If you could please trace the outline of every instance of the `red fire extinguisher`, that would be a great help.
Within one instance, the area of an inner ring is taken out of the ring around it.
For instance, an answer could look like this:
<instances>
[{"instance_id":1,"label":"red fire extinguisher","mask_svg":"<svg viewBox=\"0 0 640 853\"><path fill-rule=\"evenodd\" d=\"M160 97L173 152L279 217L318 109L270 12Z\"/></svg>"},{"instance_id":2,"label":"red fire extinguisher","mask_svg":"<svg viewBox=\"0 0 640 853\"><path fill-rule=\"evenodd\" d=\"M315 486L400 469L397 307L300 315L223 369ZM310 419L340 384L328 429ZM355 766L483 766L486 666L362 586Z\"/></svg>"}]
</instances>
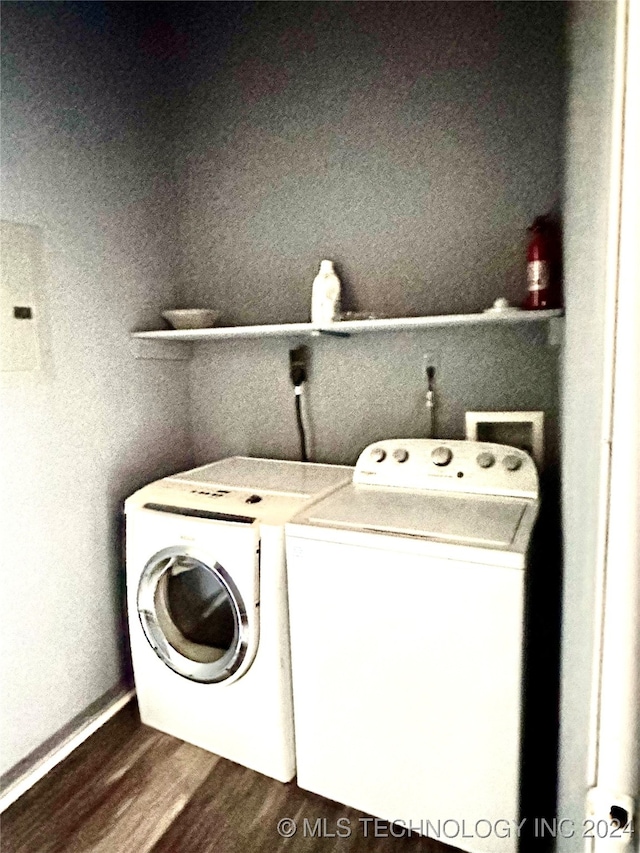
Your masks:
<instances>
[{"instance_id":1,"label":"red fire extinguisher","mask_svg":"<svg viewBox=\"0 0 640 853\"><path fill-rule=\"evenodd\" d=\"M531 236L527 252L527 280L528 290L526 299L522 307L527 310L531 310L561 307L560 282L560 242L558 228L548 216L541 216L536 218L528 230Z\"/></svg>"}]
</instances>

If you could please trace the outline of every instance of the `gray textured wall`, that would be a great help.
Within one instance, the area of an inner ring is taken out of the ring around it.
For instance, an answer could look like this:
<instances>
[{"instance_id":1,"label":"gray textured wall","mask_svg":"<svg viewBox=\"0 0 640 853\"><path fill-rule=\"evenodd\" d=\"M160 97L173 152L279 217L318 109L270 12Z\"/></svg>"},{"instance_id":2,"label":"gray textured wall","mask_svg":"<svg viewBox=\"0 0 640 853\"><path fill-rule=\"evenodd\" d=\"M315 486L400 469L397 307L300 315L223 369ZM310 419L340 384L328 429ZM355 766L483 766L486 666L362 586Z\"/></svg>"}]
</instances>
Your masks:
<instances>
[{"instance_id":1,"label":"gray textured wall","mask_svg":"<svg viewBox=\"0 0 640 853\"><path fill-rule=\"evenodd\" d=\"M356 3L172 4L183 53L174 60L173 104L176 136L176 173L179 188L183 295L188 302L221 306L228 322L246 323L307 320L311 283L321 257L334 258L346 285L345 308L396 316L480 310L502 294L518 302L523 297L523 256L527 226L535 215L557 204L561 182L563 4L531 3Z\"/></svg>"},{"instance_id":2,"label":"gray textured wall","mask_svg":"<svg viewBox=\"0 0 640 853\"><path fill-rule=\"evenodd\" d=\"M2 188L3 218L42 228L45 246L44 273L39 288L47 335L43 369L33 374L0 374L3 554L0 626L3 730L0 773L17 763L123 678L122 619L122 573L119 522L123 498L145 482L191 463L185 364L136 360L131 357L128 330L153 318L161 301L175 298L167 239L165 161L155 123L154 60L139 49L142 29L134 4L124 4L113 18L111 4L9 3L2 10Z\"/></svg>"},{"instance_id":3,"label":"gray textured wall","mask_svg":"<svg viewBox=\"0 0 640 853\"><path fill-rule=\"evenodd\" d=\"M565 284L567 309L566 350L562 380L562 432L564 575L559 813L581 827L585 812L585 794L589 785L588 756L597 549L598 501L602 486L600 464L602 449L603 376L607 217L608 213L616 7L615 3L575 3L571 9L570 82L567 109L567 155L565 203ZM577 832L575 837L557 841L560 851L583 851L582 840Z\"/></svg>"},{"instance_id":4,"label":"gray textured wall","mask_svg":"<svg viewBox=\"0 0 640 853\"><path fill-rule=\"evenodd\" d=\"M561 184L563 85L563 5L530 3L170 4L173 52L170 111L173 116L180 280L184 304L218 306L231 324L308 320L312 281L321 257L334 258L344 281L344 308L396 316L481 310L502 294L517 302L523 298L526 228L533 216L556 205ZM491 332L446 331L314 342L309 404L317 459L352 462L362 446L381 436L421 434L422 352L437 351L441 435L462 437L464 409L543 408L549 417L549 444L556 446L557 350L532 345L529 337L501 327ZM237 342L219 346L200 345L191 372L192 423L198 460L239 452L295 457L297 448L287 367L288 342Z\"/></svg>"},{"instance_id":5,"label":"gray textured wall","mask_svg":"<svg viewBox=\"0 0 640 853\"><path fill-rule=\"evenodd\" d=\"M465 410L543 409L546 413L550 463L556 459L558 404L557 348L547 348L543 332L492 327L481 330L466 329L370 335L345 339L313 339L310 344L311 370L306 399L312 456L317 461L353 464L362 448L380 438L425 436L425 410L424 353L437 355L437 435L463 439ZM202 461L235 453L299 459L292 387L288 376L288 349L300 341L271 339L199 345L191 365L191 410L195 457Z\"/></svg>"}]
</instances>

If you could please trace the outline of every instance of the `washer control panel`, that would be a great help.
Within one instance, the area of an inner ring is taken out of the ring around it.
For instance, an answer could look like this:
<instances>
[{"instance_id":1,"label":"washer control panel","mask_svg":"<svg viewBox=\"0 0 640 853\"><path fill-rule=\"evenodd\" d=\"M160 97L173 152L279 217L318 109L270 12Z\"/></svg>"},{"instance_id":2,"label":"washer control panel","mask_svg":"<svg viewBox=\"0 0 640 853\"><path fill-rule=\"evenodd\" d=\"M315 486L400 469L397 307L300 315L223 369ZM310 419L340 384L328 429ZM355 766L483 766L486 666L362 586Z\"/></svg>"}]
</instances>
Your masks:
<instances>
[{"instance_id":1,"label":"washer control panel","mask_svg":"<svg viewBox=\"0 0 640 853\"><path fill-rule=\"evenodd\" d=\"M534 462L526 452L513 447L485 442L429 439L389 439L372 444L361 453L354 474L354 483L414 489L538 497L538 477Z\"/></svg>"},{"instance_id":2,"label":"washer control panel","mask_svg":"<svg viewBox=\"0 0 640 853\"><path fill-rule=\"evenodd\" d=\"M204 484L182 482L178 479L167 478L157 483L159 489L169 489L174 492L183 493L189 502L200 504L200 499L204 499L203 507L214 498L217 505L214 509L222 511L229 511L233 510L237 512L239 507L243 504L251 505L260 504L264 501L270 504L271 495L242 489L232 489L211 487Z\"/></svg>"}]
</instances>

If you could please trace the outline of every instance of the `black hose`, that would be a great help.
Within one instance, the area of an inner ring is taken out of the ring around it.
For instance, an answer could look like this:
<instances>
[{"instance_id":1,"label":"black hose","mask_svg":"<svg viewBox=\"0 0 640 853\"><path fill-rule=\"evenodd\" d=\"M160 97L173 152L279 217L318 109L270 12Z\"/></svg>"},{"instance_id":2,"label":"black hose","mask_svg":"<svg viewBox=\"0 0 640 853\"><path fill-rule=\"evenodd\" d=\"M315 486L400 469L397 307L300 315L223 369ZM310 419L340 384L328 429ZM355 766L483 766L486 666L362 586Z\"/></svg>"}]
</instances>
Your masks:
<instances>
[{"instance_id":1,"label":"black hose","mask_svg":"<svg viewBox=\"0 0 640 853\"><path fill-rule=\"evenodd\" d=\"M301 459L304 463L308 461L306 438L302 415L301 400L301 386L296 386L295 391L295 398L296 416L301 448Z\"/></svg>"}]
</instances>

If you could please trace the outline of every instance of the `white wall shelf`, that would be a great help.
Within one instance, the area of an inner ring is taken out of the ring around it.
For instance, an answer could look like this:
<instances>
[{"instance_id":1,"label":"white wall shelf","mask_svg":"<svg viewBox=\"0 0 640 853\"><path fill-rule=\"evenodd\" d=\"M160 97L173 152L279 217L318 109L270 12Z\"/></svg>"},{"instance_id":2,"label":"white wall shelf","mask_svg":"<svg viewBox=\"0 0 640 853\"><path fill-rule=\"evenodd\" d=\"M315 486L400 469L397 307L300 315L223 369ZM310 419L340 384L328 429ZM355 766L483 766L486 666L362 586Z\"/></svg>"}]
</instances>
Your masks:
<instances>
[{"instance_id":1,"label":"white wall shelf","mask_svg":"<svg viewBox=\"0 0 640 853\"><path fill-rule=\"evenodd\" d=\"M560 342L561 330L557 325L564 312L560 309L499 313L497 312L417 317L340 321L324 328L308 323L216 327L204 329L180 330L139 331L131 333L134 341L173 342L199 342L246 338L285 337L314 337L318 336L347 337L356 334L397 331L412 331L440 327L482 326L501 324L516 325L541 323L549 320L548 341L553 344ZM146 356L144 347L137 346L133 349L136 356L158 358L157 347L150 347Z\"/></svg>"}]
</instances>

